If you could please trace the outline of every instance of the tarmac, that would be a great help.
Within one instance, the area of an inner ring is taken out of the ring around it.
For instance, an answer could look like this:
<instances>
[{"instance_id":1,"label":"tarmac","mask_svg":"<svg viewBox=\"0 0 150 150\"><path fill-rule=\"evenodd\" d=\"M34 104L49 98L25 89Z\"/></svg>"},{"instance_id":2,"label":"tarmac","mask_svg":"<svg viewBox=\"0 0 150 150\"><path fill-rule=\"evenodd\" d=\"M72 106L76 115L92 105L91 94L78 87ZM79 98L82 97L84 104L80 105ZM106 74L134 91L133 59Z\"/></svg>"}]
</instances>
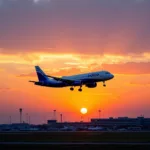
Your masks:
<instances>
[{"instance_id":1,"label":"tarmac","mask_svg":"<svg viewBox=\"0 0 150 150\"><path fill-rule=\"evenodd\" d=\"M132 143L122 142L0 142L0 145L150 145L150 141L149 143L138 143L130 142Z\"/></svg>"}]
</instances>

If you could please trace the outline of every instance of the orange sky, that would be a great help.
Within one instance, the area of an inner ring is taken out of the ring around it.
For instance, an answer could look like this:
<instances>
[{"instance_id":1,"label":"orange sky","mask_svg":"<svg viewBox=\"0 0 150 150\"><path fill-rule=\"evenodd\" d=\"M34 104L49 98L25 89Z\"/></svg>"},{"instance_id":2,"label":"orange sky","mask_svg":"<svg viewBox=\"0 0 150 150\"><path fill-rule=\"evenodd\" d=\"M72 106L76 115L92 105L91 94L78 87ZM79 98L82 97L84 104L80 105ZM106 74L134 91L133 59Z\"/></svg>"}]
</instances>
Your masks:
<instances>
[{"instance_id":1,"label":"orange sky","mask_svg":"<svg viewBox=\"0 0 150 150\"><path fill-rule=\"evenodd\" d=\"M146 70L145 74L145 67L150 64L144 63L123 63L126 57L122 55L119 57L114 55L108 55L114 59L109 60L111 64L103 65L100 60L104 60L107 59L107 56L100 56L95 57L91 55L85 56L74 54L44 54L36 54L30 55L30 59L25 59L29 56L22 56L22 57L10 55L1 55L1 67L0 71L1 81L1 97L0 114L2 118L1 122L6 123L10 120L8 120L9 115L12 115L12 121L17 122L19 113L18 114L18 109L22 106L24 114L24 119L26 122L26 113L30 114L33 122L36 123L44 123L48 119L53 118L53 110L56 109L57 111L57 117L60 122L60 113L64 114L64 121L81 121L81 115L80 110L83 106L88 109L88 113L84 117L84 121L88 121L89 118L98 117L98 110L101 109L101 117L107 117L114 116L112 117L124 116L135 117L141 115L145 115L146 117L150 117L149 114L150 98L149 94L150 80L150 73ZM40 87L34 85L27 80L37 80L35 72L34 65L40 65L47 74L59 76L68 75L84 72L101 70L102 69L108 70L115 74L115 78L107 82L106 81L107 87L103 88L102 83L99 83L97 88L91 89L84 87L82 93L78 92L77 87L73 92L69 90L69 87L60 89ZM118 61L117 64L112 64L113 60ZM143 61L150 56L147 54ZM130 70L134 64L134 71ZM38 60L35 55L39 56ZM122 58L120 61L120 57ZM122 64L122 68L120 65Z\"/></svg>"},{"instance_id":2,"label":"orange sky","mask_svg":"<svg viewBox=\"0 0 150 150\"><path fill-rule=\"evenodd\" d=\"M92 0L73 1L57 0L22 1L18 0L14 1L0 0L0 77L1 81L0 86L0 123L9 123L9 117L11 114L12 122L19 122L19 108L23 107L23 118L25 122L27 112L31 118L31 123L46 123L46 119L53 119L53 110L56 109L58 121L60 121L60 113L63 113L63 121L81 121L81 115L80 110L83 106L88 109L88 113L84 117L84 121L88 121L90 118L94 118L99 116L98 110L101 109L101 117L114 117L123 116L136 117L142 115L146 117L150 117L150 96L149 92L150 84L150 29L149 31L150 21L149 17L150 11L150 1L142 1L138 0L128 1ZM78 92L77 88L72 92L69 87L60 89L39 87L28 82L28 80L37 80L34 67L35 65L39 65L47 74L59 76L70 75L92 71L107 70L114 74L115 78L107 82L105 89L100 82L97 88L91 89L84 87L82 93Z\"/></svg>"}]
</instances>

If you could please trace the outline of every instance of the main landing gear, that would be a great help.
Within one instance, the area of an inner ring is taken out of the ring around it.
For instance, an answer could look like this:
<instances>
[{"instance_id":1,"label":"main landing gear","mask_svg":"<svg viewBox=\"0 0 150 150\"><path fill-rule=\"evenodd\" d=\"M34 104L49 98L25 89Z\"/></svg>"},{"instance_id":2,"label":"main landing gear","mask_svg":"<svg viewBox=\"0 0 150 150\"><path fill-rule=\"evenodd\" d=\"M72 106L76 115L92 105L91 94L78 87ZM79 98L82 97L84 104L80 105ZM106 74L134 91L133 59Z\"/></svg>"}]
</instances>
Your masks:
<instances>
[{"instance_id":1,"label":"main landing gear","mask_svg":"<svg viewBox=\"0 0 150 150\"><path fill-rule=\"evenodd\" d=\"M80 88L77 90L80 92L82 92L82 89Z\"/></svg>"},{"instance_id":2,"label":"main landing gear","mask_svg":"<svg viewBox=\"0 0 150 150\"><path fill-rule=\"evenodd\" d=\"M79 86L81 87L77 90L80 92L82 92L82 85Z\"/></svg>"},{"instance_id":3,"label":"main landing gear","mask_svg":"<svg viewBox=\"0 0 150 150\"><path fill-rule=\"evenodd\" d=\"M82 92L82 86L79 86L81 87L77 90L80 92ZM73 91L74 89L74 87L71 87L70 90Z\"/></svg>"},{"instance_id":4,"label":"main landing gear","mask_svg":"<svg viewBox=\"0 0 150 150\"><path fill-rule=\"evenodd\" d=\"M72 91L75 89L72 87L69 89Z\"/></svg>"}]
</instances>

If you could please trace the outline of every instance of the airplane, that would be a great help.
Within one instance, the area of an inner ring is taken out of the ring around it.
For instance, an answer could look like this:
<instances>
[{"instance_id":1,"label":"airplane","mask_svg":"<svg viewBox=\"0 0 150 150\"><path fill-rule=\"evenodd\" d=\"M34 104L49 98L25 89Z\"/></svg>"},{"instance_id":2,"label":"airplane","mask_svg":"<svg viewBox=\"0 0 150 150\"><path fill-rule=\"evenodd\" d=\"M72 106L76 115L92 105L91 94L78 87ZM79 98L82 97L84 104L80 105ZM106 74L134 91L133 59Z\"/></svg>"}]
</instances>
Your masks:
<instances>
[{"instance_id":1,"label":"airplane","mask_svg":"<svg viewBox=\"0 0 150 150\"><path fill-rule=\"evenodd\" d=\"M55 76L46 75L39 66L35 66L35 68L37 75L39 81L28 81L31 82L38 86L43 86L57 88L67 87L69 86L71 91L75 90L74 89L74 87L79 86L79 87L78 91L81 92L82 90L83 85L84 85L89 88L96 88L97 86L97 82L103 82L103 86L105 87L106 86L105 81L110 80L114 78L114 75L107 71L103 71L93 72L82 74L78 74L70 76L55 77Z\"/></svg>"}]
</instances>

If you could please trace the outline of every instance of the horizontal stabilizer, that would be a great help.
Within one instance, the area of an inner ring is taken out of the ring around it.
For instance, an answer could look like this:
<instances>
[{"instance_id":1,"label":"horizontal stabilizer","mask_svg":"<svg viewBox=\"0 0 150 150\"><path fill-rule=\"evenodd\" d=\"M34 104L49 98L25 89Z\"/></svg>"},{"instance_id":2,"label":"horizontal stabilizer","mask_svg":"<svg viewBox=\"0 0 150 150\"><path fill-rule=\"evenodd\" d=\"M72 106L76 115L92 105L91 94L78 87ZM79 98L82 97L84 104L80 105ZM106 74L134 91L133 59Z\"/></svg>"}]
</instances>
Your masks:
<instances>
[{"instance_id":1,"label":"horizontal stabilizer","mask_svg":"<svg viewBox=\"0 0 150 150\"><path fill-rule=\"evenodd\" d=\"M30 81L28 82L36 83L38 81Z\"/></svg>"}]
</instances>

